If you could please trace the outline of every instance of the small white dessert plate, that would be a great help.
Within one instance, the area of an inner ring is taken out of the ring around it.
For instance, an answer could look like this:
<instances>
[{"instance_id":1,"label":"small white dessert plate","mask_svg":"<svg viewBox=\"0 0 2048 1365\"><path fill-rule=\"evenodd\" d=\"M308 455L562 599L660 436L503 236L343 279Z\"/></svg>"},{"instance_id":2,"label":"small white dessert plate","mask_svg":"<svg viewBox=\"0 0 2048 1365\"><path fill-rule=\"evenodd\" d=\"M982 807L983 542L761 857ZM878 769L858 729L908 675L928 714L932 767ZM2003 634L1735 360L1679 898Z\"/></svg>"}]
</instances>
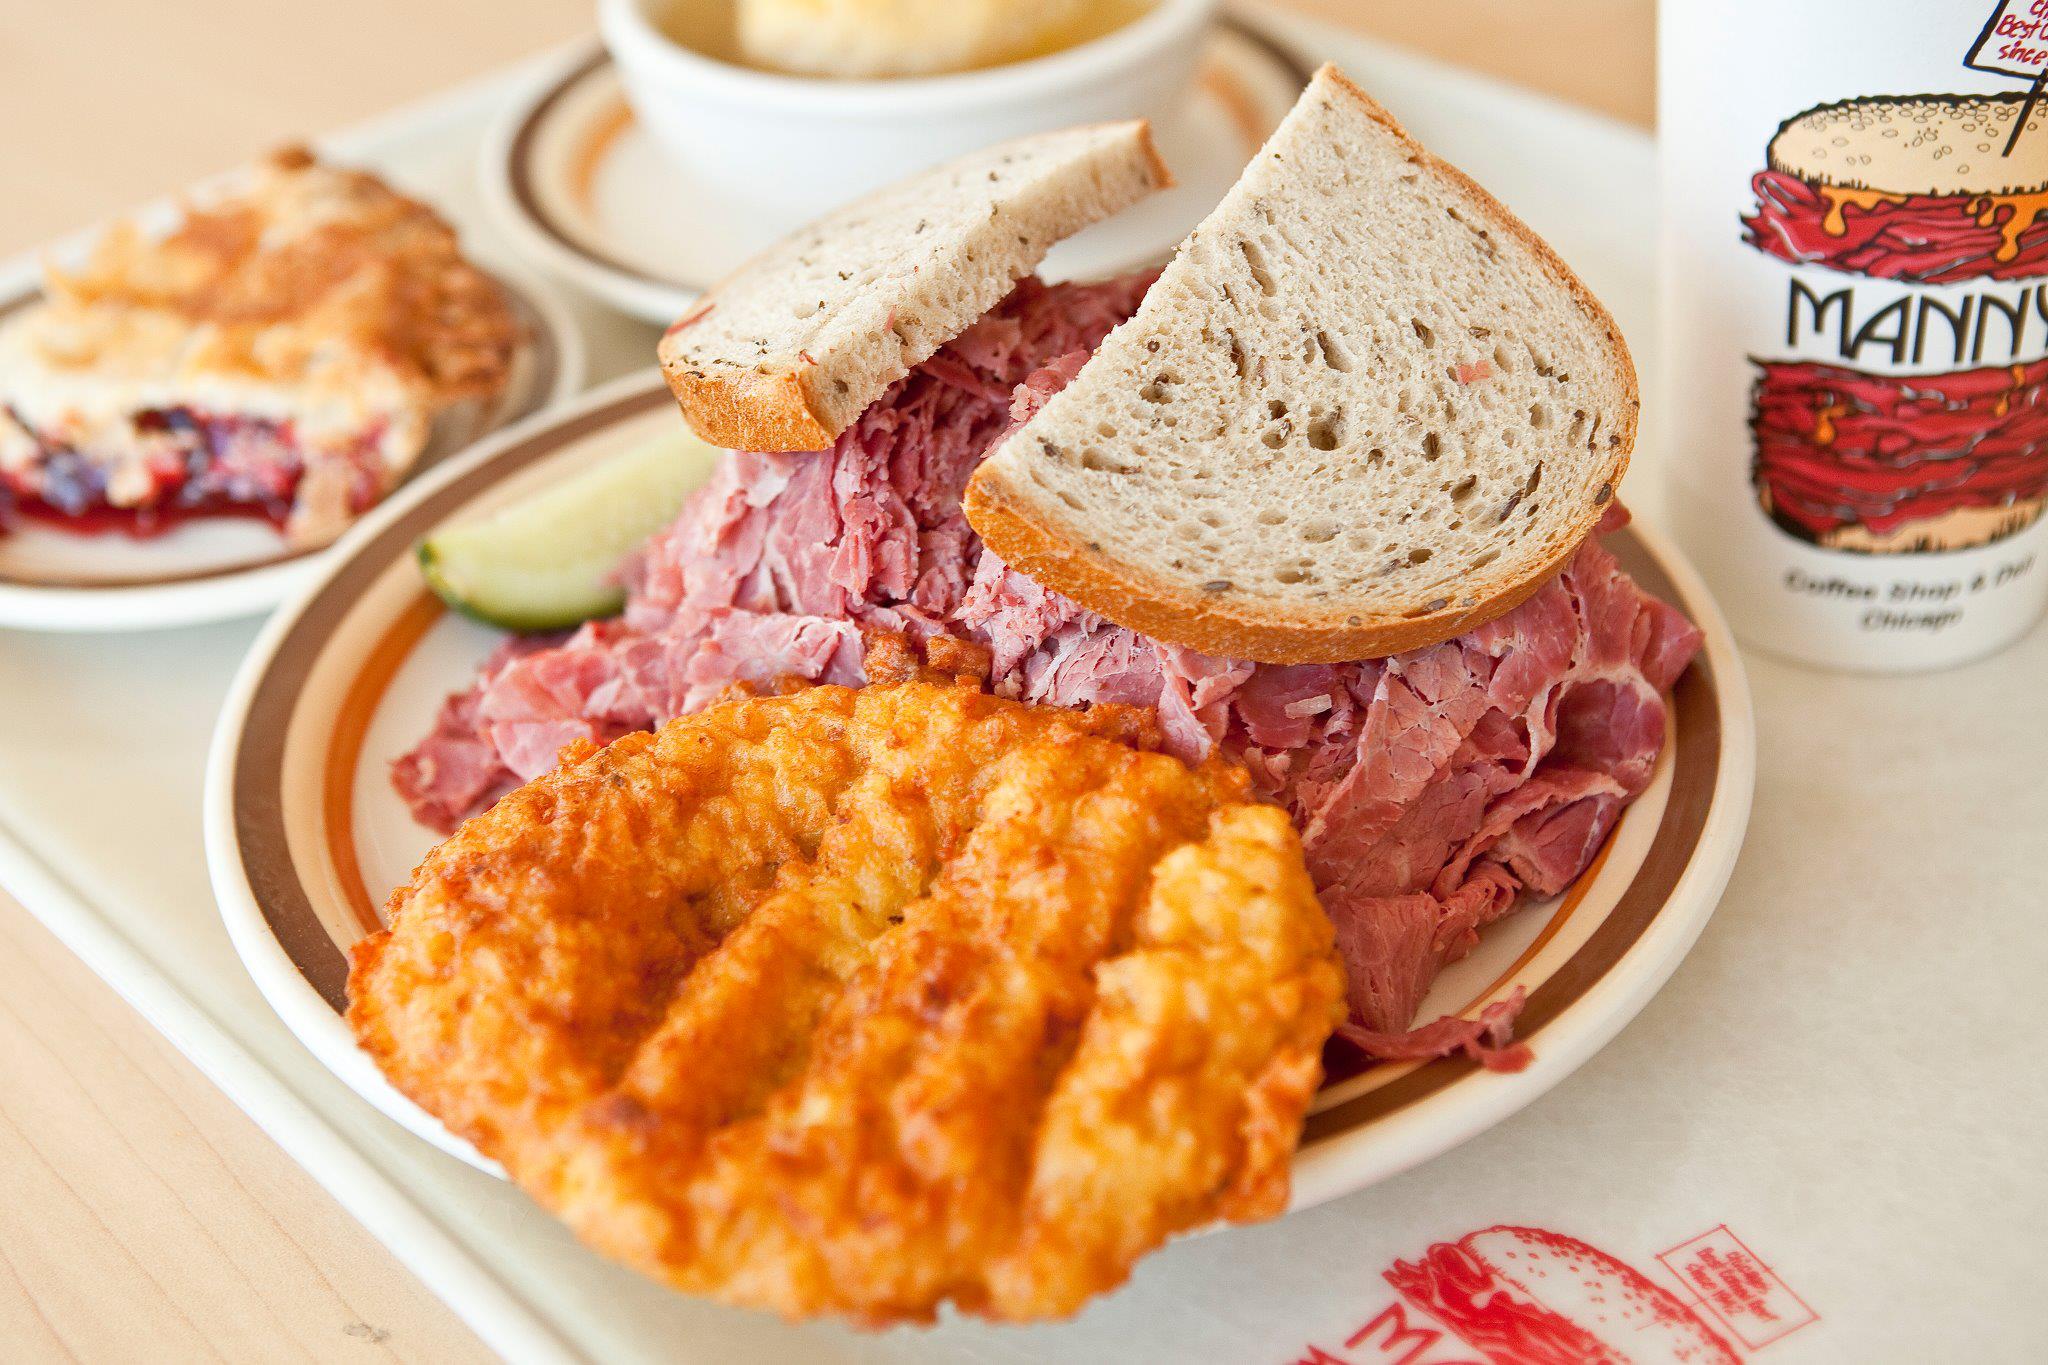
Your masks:
<instances>
[{"instance_id":1,"label":"small white dessert plate","mask_svg":"<svg viewBox=\"0 0 2048 1365\"><path fill-rule=\"evenodd\" d=\"M531 260L565 282L635 317L666 326L685 310L696 295L758 249L759 238L672 165L634 118L611 56L599 49L573 60L510 110L485 144L481 166L485 202L497 227ZM1157 143L1178 184L1053 249L1042 272L1049 278L1097 278L1162 260L1236 180L1244 164L1291 107L1309 73L1284 47L1237 19L1225 18L1212 32L1196 79L1181 105L1155 129Z\"/></svg>"},{"instance_id":2,"label":"small white dessert plate","mask_svg":"<svg viewBox=\"0 0 2048 1365\"><path fill-rule=\"evenodd\" d=\"M445 695L465 687L502 635L445 610L420 577L412 546L442 525L487 514L677 423L673 401L656 371L624 378L488 442L411 485L350 535L309 593L277 615L254 645L228 697L210 754L203 814L210 876L233 944L265 996L291 1030L345 1083L425 1140L487 1171L497 1167L390 1086L355 1042L344 1018L349 949L383 925L379 907L439 837L416 822L390 782L390 764L427 732ZM1520 1073L1488 1073L1464 1058L1336 1069L1318 1097L1295 1164L1294 1203L1303 1207L1367 1185L1467 1140L1549 1090L1615 1035L1669 977L1712 913L1740 848L1753 786L1755 731L1742 669L1721 614L1688 564L1663 540L1638 523L1607 536L1606 543L1643 587L1678 606L1706 633L1703 651L1670 694L1670 734L1650 786L1625 812L1590 868L1561 897L1525 906L1488 929L1477 948L1440 975L1420 1015L1473 1014L1519 988L1529 995L1516 1027L1535 1055Z\"/></svg>"},{"instance_id":3,"label":"small white dessert plate","mask_svg":"<svg viewBox=\"0 0 2048 1365\"><path fill-rule=\"evenodd\" d=\"M161 533L139 538L117 530L80 531L22 516L0 531L0 627L81 632L171 628L252 615L269 609L317 576L327 547L294 548L265 520L232 516L196 517ZM415 475L480 438L576 393L584 385L585 357L581 331L553 292L538 283L497 274L530 335L504 394L486 411L438 427L413 471ZM0 296L0 317L38 300L41 287L31 279Z\"/></svg>"}]
</instances>

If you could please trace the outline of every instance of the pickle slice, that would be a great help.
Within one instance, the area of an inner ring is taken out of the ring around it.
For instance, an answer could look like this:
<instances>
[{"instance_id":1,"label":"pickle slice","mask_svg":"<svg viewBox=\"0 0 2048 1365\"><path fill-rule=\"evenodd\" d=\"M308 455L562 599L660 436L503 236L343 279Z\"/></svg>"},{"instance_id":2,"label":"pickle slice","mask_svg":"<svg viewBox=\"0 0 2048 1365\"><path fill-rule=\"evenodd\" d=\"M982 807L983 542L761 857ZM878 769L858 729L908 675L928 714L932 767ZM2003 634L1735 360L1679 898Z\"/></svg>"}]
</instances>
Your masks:
<instances>
[{"instance_id":1,"label":"pickle slice","mask_svg":"<svg viewBox=\"0 0 2048 1365\"><path fill-rule=\"evenodd\" d=\"M452 608L487 624L523 633L557 631L622 610L625 592L615 576L623 560L639 544L674 521L686 497L706 480L723 452L684 430L672 432L610 457L548 489L483 518L440 531L419 542L417 560L431 589Z\"/></svg>"}]
</instances>

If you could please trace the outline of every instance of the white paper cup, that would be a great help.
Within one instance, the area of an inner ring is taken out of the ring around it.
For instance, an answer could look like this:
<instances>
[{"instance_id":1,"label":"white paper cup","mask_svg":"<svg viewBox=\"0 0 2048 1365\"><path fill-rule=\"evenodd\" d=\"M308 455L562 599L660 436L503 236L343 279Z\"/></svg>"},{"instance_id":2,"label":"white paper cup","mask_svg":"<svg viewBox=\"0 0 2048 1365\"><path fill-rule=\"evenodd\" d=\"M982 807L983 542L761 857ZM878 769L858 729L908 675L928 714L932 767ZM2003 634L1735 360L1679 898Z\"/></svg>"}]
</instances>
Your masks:
<instances>
[{"instance_id":1,"label":"white paper cup","mask_svg":"<svg viewBox=\"0 0 2048 1365\"><path fill-rule=\"evenodd\" d=\"M782 75L735 65L697 52L668 36L650 18L660 0L599 0L599 26L638 119L680 169L766 241L874 188L1010 137L1091 122L1160 116L1173 108L1194 76L1204 36L1220 0L1164 0L1132 22L1097 39L1039 58L967 73L904 79L840 80Z\"/></svg>"},{"instance_id":2,"label":"white paper cup","mask_svg":"<svg viewBox=\"0 0 2048 1365\"><path fill-rule=\"evenodd\" d=\"M1996 652L2034 628L2048 605L2048 441L2037 434L2048 395L2048 270L2028 189L2048 182L2048 113L2028 103L2032 65L2012 65L2007 47L2038 53L2037 40L2002 36L2012 15L2023 30L2048 0L1805 0L1670 0L1659 9L1664 440L1648 447L1670 462L1676 528L1746 643L1795 660L1844 670L1898 672L1946 667Z\"/></svg>"}]
</instances>

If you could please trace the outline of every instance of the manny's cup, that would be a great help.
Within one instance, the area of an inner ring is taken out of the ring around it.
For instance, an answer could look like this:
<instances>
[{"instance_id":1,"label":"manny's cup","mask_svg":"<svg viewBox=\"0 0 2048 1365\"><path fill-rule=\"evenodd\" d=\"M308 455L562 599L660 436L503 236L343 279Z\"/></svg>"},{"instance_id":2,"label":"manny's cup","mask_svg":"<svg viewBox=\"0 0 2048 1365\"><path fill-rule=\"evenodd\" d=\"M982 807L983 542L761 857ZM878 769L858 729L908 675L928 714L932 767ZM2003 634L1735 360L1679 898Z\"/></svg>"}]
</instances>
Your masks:
<instances>
[{"instance_id":1,"label":"manny's cup","mask_svg":"<svg viewBox=\"0 0 2048 1365\"><path fill-rule=\"evenodd\" d=\"M1664 7L1660 96L1664 432L1681 534L1748 643L1811 663L1855 669L1904 670L1946 666L1994 651L2026 632L2048 606L2048 144L2040 75L2048 66L2048 1L1871 0L1783 5L1751 0L1679 0Z\"/></svg>"}]
</instances>

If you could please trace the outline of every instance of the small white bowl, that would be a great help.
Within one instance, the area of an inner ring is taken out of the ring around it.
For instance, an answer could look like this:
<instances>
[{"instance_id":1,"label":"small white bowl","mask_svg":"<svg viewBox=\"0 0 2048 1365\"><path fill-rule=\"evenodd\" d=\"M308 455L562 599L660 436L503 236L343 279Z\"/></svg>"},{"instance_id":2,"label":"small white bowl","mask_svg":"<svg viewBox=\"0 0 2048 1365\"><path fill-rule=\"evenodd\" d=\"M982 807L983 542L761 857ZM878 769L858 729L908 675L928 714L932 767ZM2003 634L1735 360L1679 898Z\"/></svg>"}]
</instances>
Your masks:
<instances>
[{"instance_id":1,"label":"small white bowl","mask_svg":"<svg viewBox=\"0 0 2048 1365\"><path fill-rule=\"evenodd\" d=\"M717 60L674 41L650 19L662 0L598 0L599 27L638 118L669 156L765 242L873 188L1010 137L1090 122L1162 115L1173 107L1194 76L1203 37L1221 0L1158 0L1149 12L1108 34L1040 58L965 73L902 79L839 80L776 74Z\"/></svg>"}]
</instances>

